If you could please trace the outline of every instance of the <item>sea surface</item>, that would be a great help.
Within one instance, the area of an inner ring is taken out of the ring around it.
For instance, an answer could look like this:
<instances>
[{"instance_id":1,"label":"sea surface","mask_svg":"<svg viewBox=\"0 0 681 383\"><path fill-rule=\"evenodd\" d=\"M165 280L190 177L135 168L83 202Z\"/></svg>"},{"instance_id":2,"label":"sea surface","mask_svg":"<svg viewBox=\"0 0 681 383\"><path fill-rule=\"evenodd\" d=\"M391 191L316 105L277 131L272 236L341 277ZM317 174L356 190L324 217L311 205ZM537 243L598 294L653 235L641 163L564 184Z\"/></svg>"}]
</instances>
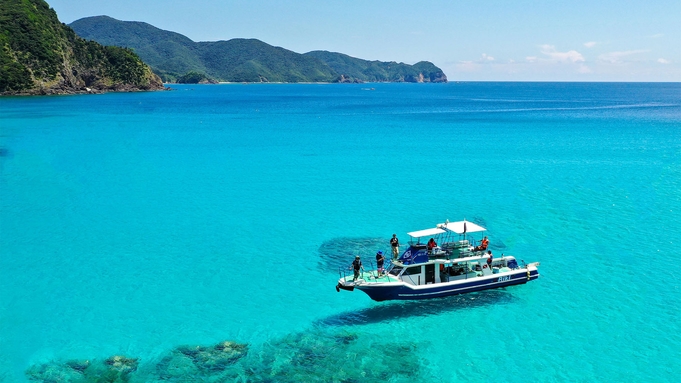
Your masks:
<instances>
[{"instance_id":1,"label":"sea surface","mask_svg":"<svg viewBox=\"0 0 681 383\"><path fill-rule=\"evenodd\" d=\"M681 117L681 83L452 83L444 84L241 84L173 86L174 91L93 95L0 98L0 381L95 381L103 373L112 381L149 382L416 382L678 382L681 375ZM357 253L368 263L377 250L388 251L393 232L405 245L408 232L463 218L486 227L493 251L540 263L540 279L520 286L418 302L374 302L361 292L335 292L339 266L347 267ZM227 356L209 351L223 340L239 343ZM129 371L111 361L114 355L136 360Z\"/></svg>"}]
</instances>

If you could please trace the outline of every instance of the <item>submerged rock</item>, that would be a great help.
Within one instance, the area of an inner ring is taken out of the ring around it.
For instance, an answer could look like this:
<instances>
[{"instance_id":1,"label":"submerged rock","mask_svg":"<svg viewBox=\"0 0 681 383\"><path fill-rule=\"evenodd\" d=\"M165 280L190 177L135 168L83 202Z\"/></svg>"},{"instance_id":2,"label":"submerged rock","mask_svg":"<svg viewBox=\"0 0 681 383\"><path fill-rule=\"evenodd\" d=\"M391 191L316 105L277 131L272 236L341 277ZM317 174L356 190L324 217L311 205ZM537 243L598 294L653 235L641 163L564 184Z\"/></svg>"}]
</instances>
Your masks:
<instances>
[{"instance_id":1,"label":"submerged rock","mask_svg":"<svg viewBox=\"0 0 681 383\"><path fill-rule=\"evenodd\" d=\"M129 358L122 356L112 356L105 361L105 364L112 370L125 374L136 371L138 366L138 358Z\"/></svg>"},{"instance_id":2,"label":"submerged rock","mask_svg":"<svg viewBox=\"0 0 681 383\"><path fill-rule=\"evenodd\" d=\"M90 361L88 360L72 360L66 362L65 365L74 370L82 372L90 366Z\"/></svg>"},{"instance_id":3,"label":"submerged rock","mask_svg":"<svg viewBox=\"0 0 681 383\"><path fill-rule=\"evenodd\" d=\"M80 383L86 383L85 377L83 372L90 364L86 365L71 361L66 363L54 362L31 366L25 373L29 380L48 383L49 382Z\"/></svg>"},{"instance_id":4,"label":"submerged rock","mask_svg":"<svg viewBox=\"0 0 681 383\"><path fill-rule=\"evenodd\" d=\"M212 346L179 346L157 364L156 370L162 379L178 378L184 376L192 376L199 374L224 371L240 359L247 355L248 351L248 345L229 341L225 341Z\"/></svg>"},{"instance_id":5,"label":"submerged rock","mask_svg":"<svg viewBox=\"0 0 681 383\"><path fill-rule=\"evenodd\" d=\"M48 383L62 382L67 383L124 383L129 381L131 373L137 370L138 364L138 359L121 356L113 356L103 361L97 362L91 362L88 360L71 360L64 362L57 361L34 366L30 367L26 372L28 378L33 381Z\"/></svg>"},{"instance_id":6,"label":"submerged rock","mask_svg":"<svg viewBox=\"0 0 681 383\"><path fill-rule=\"evenodd\" d=\"M319 330L290 335L276 342L265 345L258 360L252 364L244 365L248 382L357 382L409 382L417 380L419 371L418 356L413 347L381 341L374 344L373 338L361 340L357 334L345 332L328 332Z\"/></svg>"},{"instance_id":7,"label":"submerged rock","mask_svg":"<svg viewBox=\"0 0 681 383\"><path fill-rule=\"evenodd\" d=\"M116 355L101 361L74 360L37 365L28 369L26 373L30 380L40 382L93 383L158 382L217 382L266 383L331 382L335 383L360 382L364 383L381 382L408 382L433 380L422 375L419 355L414 345L406 345L398 341L391 342L371 334L364 335L348 331L316 327L308 331L292 334L264 344L254 352L249 345L227 341L211 346L180 346L172 350L155 365L140 366L139 359Z\"/></svg>"},{"instance_id":8,"label":"submerged rock","mask_svg":"<svg viewBox=\"0 0 681 383\"><path fill-rule=\"evenodd\" d=\"M156 371L159 380L166 382L183 382L189 379L208 382L247 382L251 383L272 382L282 383L305 382L410 382L418 379L420 366L415 348L397 343L389 343L370 336L361 339L358 334L345 331L330 331L319 329L313 329L306 332L293 334L265 344L258 351L246 353L248 346L231 342L223 342L213 347L189 346L178 347L158 363Z\"/></svg>"}]
</instances>

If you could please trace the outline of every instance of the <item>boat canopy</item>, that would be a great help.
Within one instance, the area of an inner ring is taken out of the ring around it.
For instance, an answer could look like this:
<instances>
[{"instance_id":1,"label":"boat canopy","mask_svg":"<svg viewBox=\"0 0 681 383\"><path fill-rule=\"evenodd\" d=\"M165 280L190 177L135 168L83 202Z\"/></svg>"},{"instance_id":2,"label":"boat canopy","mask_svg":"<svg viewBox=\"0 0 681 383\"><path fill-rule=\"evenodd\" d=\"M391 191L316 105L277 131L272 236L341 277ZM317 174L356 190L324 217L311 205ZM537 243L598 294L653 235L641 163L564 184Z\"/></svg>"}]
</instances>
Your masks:
<instances>
[{"instance_id":1,"label":"boat canopy","mask_svg":"<svg viewBox=\"0 0 681 383\"><path fill-rule=\"evenodd\" d=\"M469 221L460 221L456 222L449 222L438 224L437 227L459 234L478 232L485 231L486 229L476 224Z\"/></svg>"},{"instance_id":2,"label":"boat canopy","mask_svg":"<svg viewBox=\"0 0 681 383\"><path fill-rule=\"evenodd\" d=\"M447 232L443 229L439 228L432 228L430 229L426 229L407 233L410 237L417 238L429 236L433 236Z\"/></svg>"},{"instance_id":3,"label":"boat canopy","mask_svg":"<svg viewBox=\"0 0 681 383\"><path fill-rule=\"evenodd\" d=\"M486 229L476 224L469 221L460 221L456 222L447 222L438 224L436 228L426 229L407 233L410 237L417 238L431 236L433 236L447 232L453 232L459 234L479 232L486 231Z\"/></svg>"}]
</instances>

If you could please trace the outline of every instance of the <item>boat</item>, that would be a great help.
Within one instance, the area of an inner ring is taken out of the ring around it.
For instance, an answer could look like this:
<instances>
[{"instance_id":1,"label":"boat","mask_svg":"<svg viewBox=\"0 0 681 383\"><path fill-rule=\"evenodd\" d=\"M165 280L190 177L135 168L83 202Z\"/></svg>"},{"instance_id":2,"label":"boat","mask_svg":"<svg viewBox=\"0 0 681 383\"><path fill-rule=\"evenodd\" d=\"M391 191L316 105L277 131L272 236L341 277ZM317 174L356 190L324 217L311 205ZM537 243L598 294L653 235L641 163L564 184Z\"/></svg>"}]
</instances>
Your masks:
<instances>
[{"instance_id":1,"label":"boat","mask_svg":"<svg viewBox=\"0 0 681 383\"><path fill-rule=\"evenodd\" d=\"M365 293L374 301L428 299L498 288L527 283L539 277L539 262L527 263L510 255L494 256L491 251L486 249L485 228L475 223L465 220L461 221L440 223L433 228L406 233L410 236L409 246L396 260L386 261L390 265L381 273L373 267L373 261L368 262L371 266L368 271L361 270L356 280L352 271L345 268L339 269L340 278L335 290L353 291L357 289ZM432 247L422 242L421 238L431 238L440 245ZM474 239L479 234L480 240Z\"/></svg>"}]
</instances>

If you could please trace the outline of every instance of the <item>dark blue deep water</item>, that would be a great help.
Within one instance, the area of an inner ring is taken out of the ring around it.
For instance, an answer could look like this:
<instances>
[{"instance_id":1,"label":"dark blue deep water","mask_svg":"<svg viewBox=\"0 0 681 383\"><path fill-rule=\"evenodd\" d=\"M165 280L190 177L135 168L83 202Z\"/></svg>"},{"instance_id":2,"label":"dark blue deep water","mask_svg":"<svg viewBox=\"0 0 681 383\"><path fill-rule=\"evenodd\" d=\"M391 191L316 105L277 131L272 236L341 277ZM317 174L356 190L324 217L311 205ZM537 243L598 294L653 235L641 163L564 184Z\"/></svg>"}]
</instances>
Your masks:
<instances>
[{"instance_id":1,"label":"dark blue deep water","mask_svg":"<svg viewBox=\"0 0 681 383\"><path fill-rule=\"evenodd\" d=\"M681 83L451 83L447 84L255 85L176 86L168 92L46 97L0 98L0 381L95 381L108 373L111 381L149 382L277 382L292 381L347 382L492 382L673 382L681 376L681 284L676 262L681 254ZM407 232L465 218L487 227L493 250L540 263L541 279L522 286L420 302L373 302L359 291L336 293L337 267L358 252L368 258L378 249L386 250L393 232L405 243ZM214 345L225 340L247 345L225 357L195 347ZM106 359L116 355L135 359L136 371L127 370Z\"/></svg>"}]
</instances>

